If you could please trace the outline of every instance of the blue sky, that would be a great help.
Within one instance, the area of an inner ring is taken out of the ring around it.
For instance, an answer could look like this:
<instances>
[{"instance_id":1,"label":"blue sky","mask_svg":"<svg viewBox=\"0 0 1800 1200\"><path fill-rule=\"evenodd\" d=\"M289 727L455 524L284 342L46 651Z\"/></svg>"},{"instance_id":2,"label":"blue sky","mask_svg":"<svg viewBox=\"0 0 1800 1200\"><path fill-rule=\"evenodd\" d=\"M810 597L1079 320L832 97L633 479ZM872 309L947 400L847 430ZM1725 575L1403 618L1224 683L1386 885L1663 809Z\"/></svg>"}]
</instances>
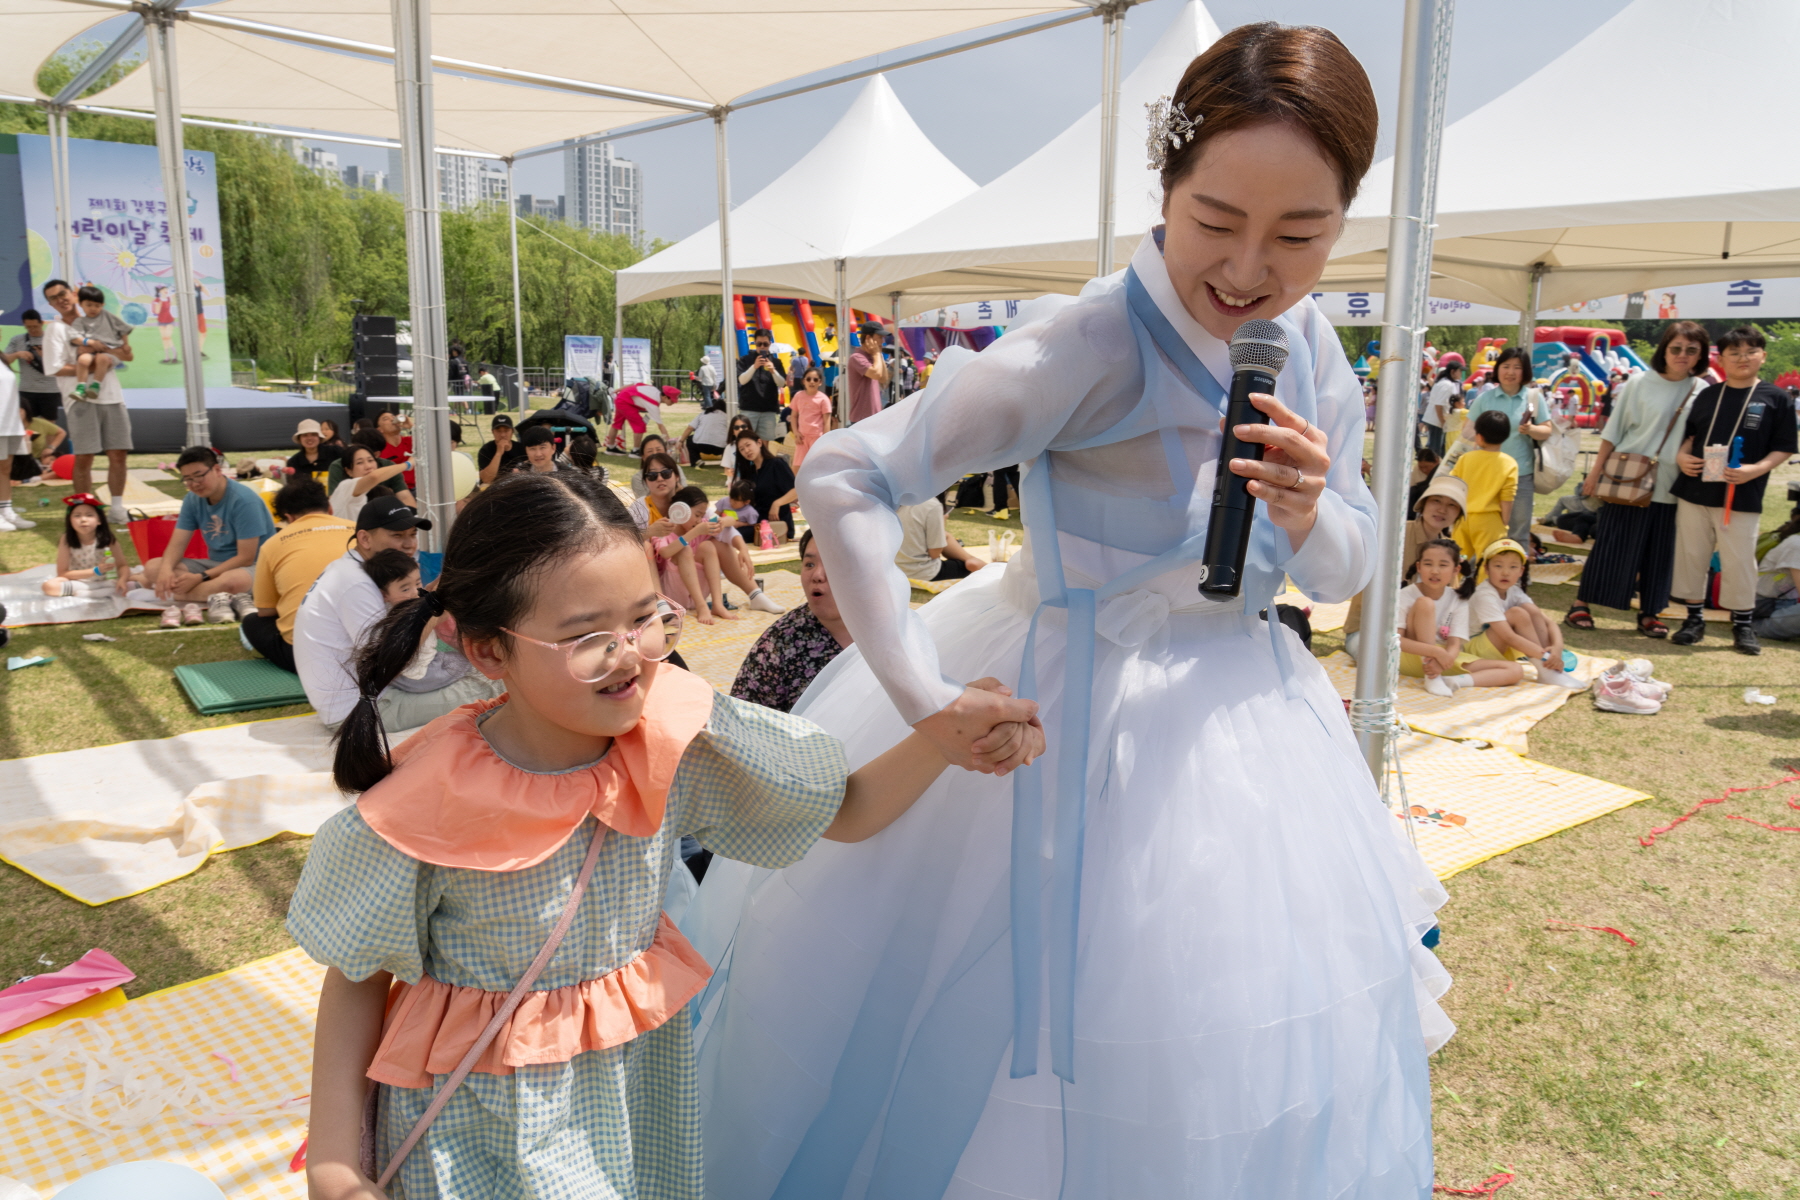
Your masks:
<instances>
[{"instance_id":1,"label":"blue sky","mask_svg":"<svg viewBox=\"0 0 1800 1200\"><path fill-rule=\"evenodd\" d=\"M948 157L980 184L990 181L1037 149L1098 101L1100 22L1086 21L894 72L889 81L920 126ZM1505 92L1625 8L1629 0L1464 0L1458 5L1448 116L1452 121ZM1387 117L1397 95L1403 0L1209 0L1208 7L1221 29L1260 19L1327 26L1336 32L1365 65L1384 112L1381 157L1392 147ZM652 236L674 241L703 227L716 216L710 122L620 141L619 153L644 165L646 186L645 226ZM845 111L860 85L852 83L745 111L731 118L733 199L745 200L793 164ZM1150 0L1132 9L1126 21L1125 64L1129 72L1180 11L1182 0ZM518 165L518 190L553 197L564 190L561 155L548 155ZM386 152L334 145L341 162L386 169ZM1609 97L1569 97L1572 113L1606 105ZM1142 114L1127 114L1123 144L1135 145L1138 132L1128 126ZM1532 131L1520 130L1521 145L1532 141Z\"/></svg>"}]
</instances>

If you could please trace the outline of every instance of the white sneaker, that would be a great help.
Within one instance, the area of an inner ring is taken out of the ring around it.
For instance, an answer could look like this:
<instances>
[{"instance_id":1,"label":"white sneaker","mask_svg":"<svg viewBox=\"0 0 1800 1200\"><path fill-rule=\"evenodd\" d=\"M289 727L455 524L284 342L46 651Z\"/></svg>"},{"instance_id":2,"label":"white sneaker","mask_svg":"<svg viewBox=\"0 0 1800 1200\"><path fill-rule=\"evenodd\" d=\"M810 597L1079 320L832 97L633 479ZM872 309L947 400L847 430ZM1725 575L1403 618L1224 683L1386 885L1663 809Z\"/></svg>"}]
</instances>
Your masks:
<instances>
[{"instance_id":1,"label":"white sneaker","mask_svg":"<svg viewBox=\"0 0 1800 1200\"><path fill-rule=\"evenodd\" d=\"M1666 699L1673 689L1674 685L1654 678L1652 673L1653 665L1648 659L1638 658L1623 663L1623 670L1638 684L1639 688L1659 700Z\"/></svg>"},{"instance_id":2,"label":"white sneaker","mask_svg":"<svg viewBox=\"0 0 1800 1200\"><path fill-rule=\"evenodd\" d=\"M124 507L118 504L112 504L106 509L106 517L110 525L128 525L130 520L129 515Z\"/></svg>"},{"instance_id":3,"label":"white sneaker","mask_svg":"<svg viewBox=\"0 0 1800 1200\"><path fill-rule=\"evenodd\" d=\"M251 593L245 592L231 595L229 601L231 610L236 618L241 621L248 615L257 611Z\"/></svg>"},{"instance_id":4,"label":"white sneaker","mask_svg":"<svg viewBox=\"0 0 1800 1200\"><path fill-rule=\"evenodd\" d=\"M1447 698L1453 694L1453 690L1443 676L1425 677L1424 688L1430 694Z\"/></svg>"},{"instance_id":5,"label":"white sneaker","mask_svg":"<svg viewBox=\"0 0 1800 1200\"><path fill-rule=\"evenodd\" d=\"M786 609L770 598L763 589L759 588L748 597L748 606L755 611L778 614L786 611Z\"/></svg>"},{"instance_id":6,"label":"white sneaker","mask_svg":"<svg viewBox=\"0 0 1800 1200\"><path fill-rule=\"evenodd\" d=\"M206 621L217 624L230 623L237 619L231 604L232 595L228 593L216 593L208 598L206 609Z\"/></svg>"},{"instance_id":7,"label":"white sneaker","mask_svg":"<svg viewBox=\"0 0 1800 1200\"><path fill-rule=\"evenodd\" d=\"M6 513L0 513L0 532L7 532L14 531L22 527L12 521Z\"/></svg>"},{"instance_id":8,"label":"white sneaker","mask_svg":"<svg viewBox=\"0 0 1800 1200\"><path fill-rule=\"evenodd\" d=\"M1661 701L1644 693L1630 676L1621 670L1601 674L1593 683L1594 705L1602 711L1647 715L1660 712Z\"/></svg>"},{"instance_id":9,"label":"white sneaker","mask_svg":"<svg viewBox=\"0 0 1800 1200\"><path fill-rule=\"evenodd\" d=\"M37 527L37 522L28 519L18 512L16 508L9 508L0 512L0 521L4 521L15 530L23 530Z\"/></svg>"}]
</instances>

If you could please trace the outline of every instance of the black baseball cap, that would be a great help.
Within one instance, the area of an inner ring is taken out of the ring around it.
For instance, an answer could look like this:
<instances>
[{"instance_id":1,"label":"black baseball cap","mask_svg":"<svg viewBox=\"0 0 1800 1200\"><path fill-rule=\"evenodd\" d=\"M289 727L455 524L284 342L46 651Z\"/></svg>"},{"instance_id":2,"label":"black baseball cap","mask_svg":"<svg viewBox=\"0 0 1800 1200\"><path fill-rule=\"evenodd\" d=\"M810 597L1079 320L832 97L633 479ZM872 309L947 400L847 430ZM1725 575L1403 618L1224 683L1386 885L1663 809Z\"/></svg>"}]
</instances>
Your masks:
<instances>
[{"instance_id":1,"label":"black baseball cap","mask_svg":"<svg viewBox=\"0 0 1800 1200\"><path fill-rule=\"evenodd\" d=\"M431 530L432 520L421 516L412 508L393 496L380 496L368 500L358 515L356 525L356 531L380 529L398 532L414 529Z\"/></svg>"},{"instance_id":2,"label":"black baseball cap","mask_svg":"<svg viewBox=\"0 0 1800 1200\"><path fill-rule=\"evenodd\" d=\"M528 447L555 442L555 433L546 425L539 424L526 429L519 437L520 442L523 446Z\"/></svg>"},{"instance_id":3,"label":"black baseball cap","mask_svg":"<svg viewBox=\"0 0 1800 1200\"><path fill-rule=\"evenodd\" d=\"M495 414L491 422L490 429L509 428L514 428L514 421L510 416L504 413Z\"/></svg>"}]
</instances>

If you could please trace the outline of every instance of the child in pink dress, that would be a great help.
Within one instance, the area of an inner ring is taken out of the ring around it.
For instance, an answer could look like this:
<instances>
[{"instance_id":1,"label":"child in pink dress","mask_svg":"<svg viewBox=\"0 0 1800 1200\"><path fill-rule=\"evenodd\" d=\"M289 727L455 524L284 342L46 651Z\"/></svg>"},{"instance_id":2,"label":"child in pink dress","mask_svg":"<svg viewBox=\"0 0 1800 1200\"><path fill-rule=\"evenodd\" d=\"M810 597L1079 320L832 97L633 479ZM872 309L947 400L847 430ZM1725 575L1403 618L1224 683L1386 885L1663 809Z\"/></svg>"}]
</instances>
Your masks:
<instances>
[{"instance_id":1,"label":"child in pink dress","mask_svg":"<svg viewBox=\"0 0 1800 1200\"><path fill-rule=\"evenodd\" d=\"M823 391L823 376L817 368L809 368L802 378L802 390L794 394L790 403L797 429L797 446L794 456L794 470L798 472L811 445L829 429L832 412L832 397Z\"/></svg>"}]
</instances>

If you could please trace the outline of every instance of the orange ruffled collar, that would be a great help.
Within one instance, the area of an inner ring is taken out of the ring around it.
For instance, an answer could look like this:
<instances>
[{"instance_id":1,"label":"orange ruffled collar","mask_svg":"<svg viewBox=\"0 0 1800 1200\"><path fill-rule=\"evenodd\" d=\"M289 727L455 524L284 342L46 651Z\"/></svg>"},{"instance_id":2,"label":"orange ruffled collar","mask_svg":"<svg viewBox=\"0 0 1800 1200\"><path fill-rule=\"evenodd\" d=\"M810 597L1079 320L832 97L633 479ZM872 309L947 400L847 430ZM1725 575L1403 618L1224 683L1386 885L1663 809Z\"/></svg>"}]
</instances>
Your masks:
<instances>
[{"instance_id":1,"label":"orange ruffled collar","mask_svg":"<svg viewBox=\"0 0 1800 1200\"><path fill-rule=\"evenodd\" d=\"M435 865L493 871L520 870L544 861L573 834L590 812L607 827L632 837L649 837L661 827L669 788L684 752L710 718L715 694L709 683L667 663L659 664L639 724L614 740L607 754L592 766L560 774L537 774L514 767L494 752L477 727L480 716L506 702L506 697L469 704L433 721L394 750L395 771L357 800L362 819L386 842L415 859Z\"/></svg>"}]
</instances>

